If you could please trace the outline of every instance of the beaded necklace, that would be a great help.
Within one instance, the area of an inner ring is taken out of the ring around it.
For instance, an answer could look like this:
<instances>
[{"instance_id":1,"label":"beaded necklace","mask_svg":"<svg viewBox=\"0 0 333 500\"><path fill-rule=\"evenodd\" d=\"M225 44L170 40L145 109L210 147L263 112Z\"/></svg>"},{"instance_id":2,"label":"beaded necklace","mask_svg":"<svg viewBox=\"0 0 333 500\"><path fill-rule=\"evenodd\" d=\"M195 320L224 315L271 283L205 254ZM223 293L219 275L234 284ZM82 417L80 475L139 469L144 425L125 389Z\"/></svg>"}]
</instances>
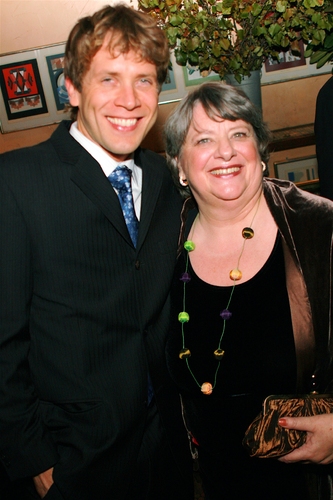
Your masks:
<instances>
[{"instance_id":1,"label":"beaded necklace","mask_svg":"<svg viewBox=\"0 0 333 500\"><path fill-rule=\"evenodd\" d=\"M225 353L225 352L221 347L222 340L224 336L226 327L226 322L231 318L232 314L229 308L233 295L237 281L241 279L242 273L239 268L239 264L243 253L246 241L254 237L254 231L251 227L257 214L259 207L261 198L261 194L260 194L255 212L249 227L244 227L242 231L243 243L236 267L230 271L229 276L233 283L230 295L225 309L220 312L220 315L223 321L222 329L217 348L214 352L214 357L217 361L217 366L215 372L213 384L209 382L199 383L192 371L189 363L189 359L191 356L191 351L185 345L185 323L189 322L190 317L186 310L186 285L191 281L191 277L188 271L189 263L189 253L195 249L195 243L191 240L184 241L184 249L187 251L186 260L185 272L181 275L180 279L183 283L183 311L178 314L178 320L181 324L182 342L182 348L179 353L179 358L185 361L188 369L193 379L204 395L208 395L212 394L213 390L216 386L218 373L221 361Z\"/></svg>"}]
</instances>

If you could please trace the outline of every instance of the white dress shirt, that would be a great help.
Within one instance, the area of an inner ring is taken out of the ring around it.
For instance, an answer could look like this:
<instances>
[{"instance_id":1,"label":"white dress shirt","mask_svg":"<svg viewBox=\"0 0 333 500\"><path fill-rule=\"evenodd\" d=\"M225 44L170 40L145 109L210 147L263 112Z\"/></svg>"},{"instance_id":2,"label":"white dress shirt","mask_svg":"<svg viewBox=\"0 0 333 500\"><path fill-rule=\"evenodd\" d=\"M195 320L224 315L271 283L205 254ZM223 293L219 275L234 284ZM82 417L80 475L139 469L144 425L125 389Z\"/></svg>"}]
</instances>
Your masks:
<instances>
[{"instance_id":1,"label":"white dress shirt","mask_svg":"<svg viewBox=\"0 0 333 500\"><path fill-rule=\"evenodd\" d=\"M98 162L107 178L118 165L125 165L132 170L132 190L135 210L138 220L140 220L142 184L142 169L135 164L133 158L121 162L117 162L99 145L93 142L80 131L78 129L76 121L71 126L70 133L76 141L80 143L83 148Z\"/></svg>"}]
</instances>

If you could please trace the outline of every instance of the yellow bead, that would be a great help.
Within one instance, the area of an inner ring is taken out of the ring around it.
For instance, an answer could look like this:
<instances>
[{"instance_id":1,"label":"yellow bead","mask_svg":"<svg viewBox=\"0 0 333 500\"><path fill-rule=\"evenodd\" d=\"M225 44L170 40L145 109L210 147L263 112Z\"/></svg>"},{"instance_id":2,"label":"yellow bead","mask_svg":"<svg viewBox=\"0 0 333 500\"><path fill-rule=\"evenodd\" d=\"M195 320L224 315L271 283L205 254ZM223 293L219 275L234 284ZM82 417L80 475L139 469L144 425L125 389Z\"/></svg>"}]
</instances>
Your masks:
<instances>
[{"instance_id":1,"label":"yellow bead","mask_svg":"<svg viewBox=\"0 0 333 500\"><path fill-rule=\"evenodd\" d=\"M249 227L244 227L242 231L242 235L244 239L249 239L253 238L254 234L254 233L253 229Z\"/></svg>"},{"instance_id":2,"label":"yellow bead","mask_svg":"<svg viewBox=\"0 0 333 500\"><path fill-rule=\"evenodd\" d=\"M179 353L179 358L181 359L185 359L191 356L191 351L188 349L187 348L183 348Z\"/></svg>"},{"instance_id":3,"label":"yellow bead","mask_svg":"<svg viewBox=\"0 0 333 500\"><path fill-rule=\"evenodd\" d=\"M203 383L201 387L201 392L205 395L210 395L212 393L213 389L212 384L211 384L207 382L205 383Z\"/></svg>"},{"instance_id":4,"label":"yellow bead","mask_svg":"<svg viewBox=\"0 0 333 500\"><path fill-rule=\"evenodd\" d=\"M219 360L223 358L225 351L221 349L217 349L214 351L214 355L215 359Z\"/></svg>"},{"instance_id":5,"label":"yellow bead","mask_svg":"<svg viewBox=\"0 0 333 500\"><path fill-rule=\"evenodd\" d=\"M231 280L232 280L236 281L241 279L242 277L242 272L238 269L235 269L231 270L229 275Z\"/></svg>"}]
</instances>

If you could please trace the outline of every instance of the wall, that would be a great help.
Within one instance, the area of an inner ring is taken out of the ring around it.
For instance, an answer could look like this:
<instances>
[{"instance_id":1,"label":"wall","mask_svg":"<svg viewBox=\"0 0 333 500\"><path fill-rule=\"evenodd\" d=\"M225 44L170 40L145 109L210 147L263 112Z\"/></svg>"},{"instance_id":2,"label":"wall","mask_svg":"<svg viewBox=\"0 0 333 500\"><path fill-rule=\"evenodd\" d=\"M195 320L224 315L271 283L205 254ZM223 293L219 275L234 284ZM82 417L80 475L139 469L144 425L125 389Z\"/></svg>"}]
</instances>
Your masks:
<instances>
[{"instance_id":1,"label":"wall","mask_svg":"<svg viewBox=\"0 0 333 500\"><path fill-rule=\"evenodd\" d=\"M316 99L318 92L322 86L332 75L328 74L271 85L262 86L263 114L264 119L272 130L313 123L315 116L315 109ZM291 159L315 155L315 145L302 148L298 148L281 151L271 154L269 164L269 174L274 177L274 162L282 162Z\"/></svg>"},{"instance_id":2,"label":"wall","mask_svg":"<svg viewBox=\"0 0 333 500\"><path fill-rule=\"evenodd\" d=\"M0 0L0 54L65 41L71 28L79 18L92 13L105 5L109 1L103 0ZM263 115L264 119L272 130L305 124L313 123L314 119L316 97L320 88L331 75L320 75L313 77L262 86L262 95ZM5 134L0 134L0 152L37 143L47 138L54 131L55 125ZM160 106L159 116L156 124L145 141L143 145L158 151L163 151L161 132L164 121L175 104ZM273 162L307 155L314 154L314 146L299 150L291 150L272 154L270 165L270 173L272 174ZM130 5L137 6L136 1L126 0Z\"/></svg>"},{"instance_id":3,"label":"wall","mask_svg":"<svg viewBox=\"0 0 333 500\"><path fill-rule=\"evenodd\" d=\"M114 1L106 0L0 0L0 53L4 53L26 49L65 41L71 28L79 18L91 14L105 5L114 3ZM134 6L137 6L137 1L123 0L124 3L129 3Z\"/></svg>"}]
</instances>

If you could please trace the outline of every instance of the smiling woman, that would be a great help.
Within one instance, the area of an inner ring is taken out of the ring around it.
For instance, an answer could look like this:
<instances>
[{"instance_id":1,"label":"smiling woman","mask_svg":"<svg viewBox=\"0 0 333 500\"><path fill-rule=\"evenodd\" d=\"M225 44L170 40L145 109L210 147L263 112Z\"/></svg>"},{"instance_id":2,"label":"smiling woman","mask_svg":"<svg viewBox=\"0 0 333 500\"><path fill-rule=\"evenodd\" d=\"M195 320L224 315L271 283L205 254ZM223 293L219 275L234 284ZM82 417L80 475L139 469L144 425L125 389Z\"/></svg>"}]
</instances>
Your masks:
<instances>
[{"instance_id":1,"label":"smiling woman","mask_svg":"<svg viewBox=\"0 0 333 500\"><path fill-rule=\"evenodd\" d=\"M278 461L250 459L242 445L242 439L248 426L261 409L262 401L270 394L294 394L306 392L312 381L311 374L322 367L315 364L314 334L322 342L324 359L331 359L326 336L330 330L331 302L318 304L317 276L332 268L330 253L333 222L333 203L300 190L291 182L262 177L268 158L269 133L260 114L243 92L219 81L203 84L187 96L169 117L165 130L167 159L177 185L185 197L178 259L172 290L172 316L167 352L169 370L182 395L187 426L198 451L198 460L204 488L210 500L220 500L222 496L231 500L253 497L259 500L299 500L310 499L303 460L329 463L333 454L333 438L326 439L333 417L328 421L319 416L313 424L297 418L296 426L313 433L310 441L284 462L300 462L292 465ZM327 374L321 382L325 388L332 383L333 377ZM323 285L329 298L332 292L329 278ZM305 358L301 357L299 345L306 351ZM308 228L305 242L302 227ZM322 476L324 471L320 467L316 472ZM288 425L296 425L294 418ZM314 278L312 266L316 269Z\"/></svg>"},{"instance_id":2,"label":"smiling woman","mask_svg":"<svg viewBox=\"0 0 333 500\"><path fill-rule=\"evenodd\" d=\"M262 173L261 162L257 147L257 143L252 126L242 120L229 121L218 117L210 118L201 104L194 107L192 123L189 129L179 158L178 165L180 176L186 178L191 186L192 193L200 196L204 184L206 186L207 194L212 196L212 203L214 198L236 199L244 189L254 190L253 195L258 191L258 184L261 185Z\"/></svg>"}]
</instances>

